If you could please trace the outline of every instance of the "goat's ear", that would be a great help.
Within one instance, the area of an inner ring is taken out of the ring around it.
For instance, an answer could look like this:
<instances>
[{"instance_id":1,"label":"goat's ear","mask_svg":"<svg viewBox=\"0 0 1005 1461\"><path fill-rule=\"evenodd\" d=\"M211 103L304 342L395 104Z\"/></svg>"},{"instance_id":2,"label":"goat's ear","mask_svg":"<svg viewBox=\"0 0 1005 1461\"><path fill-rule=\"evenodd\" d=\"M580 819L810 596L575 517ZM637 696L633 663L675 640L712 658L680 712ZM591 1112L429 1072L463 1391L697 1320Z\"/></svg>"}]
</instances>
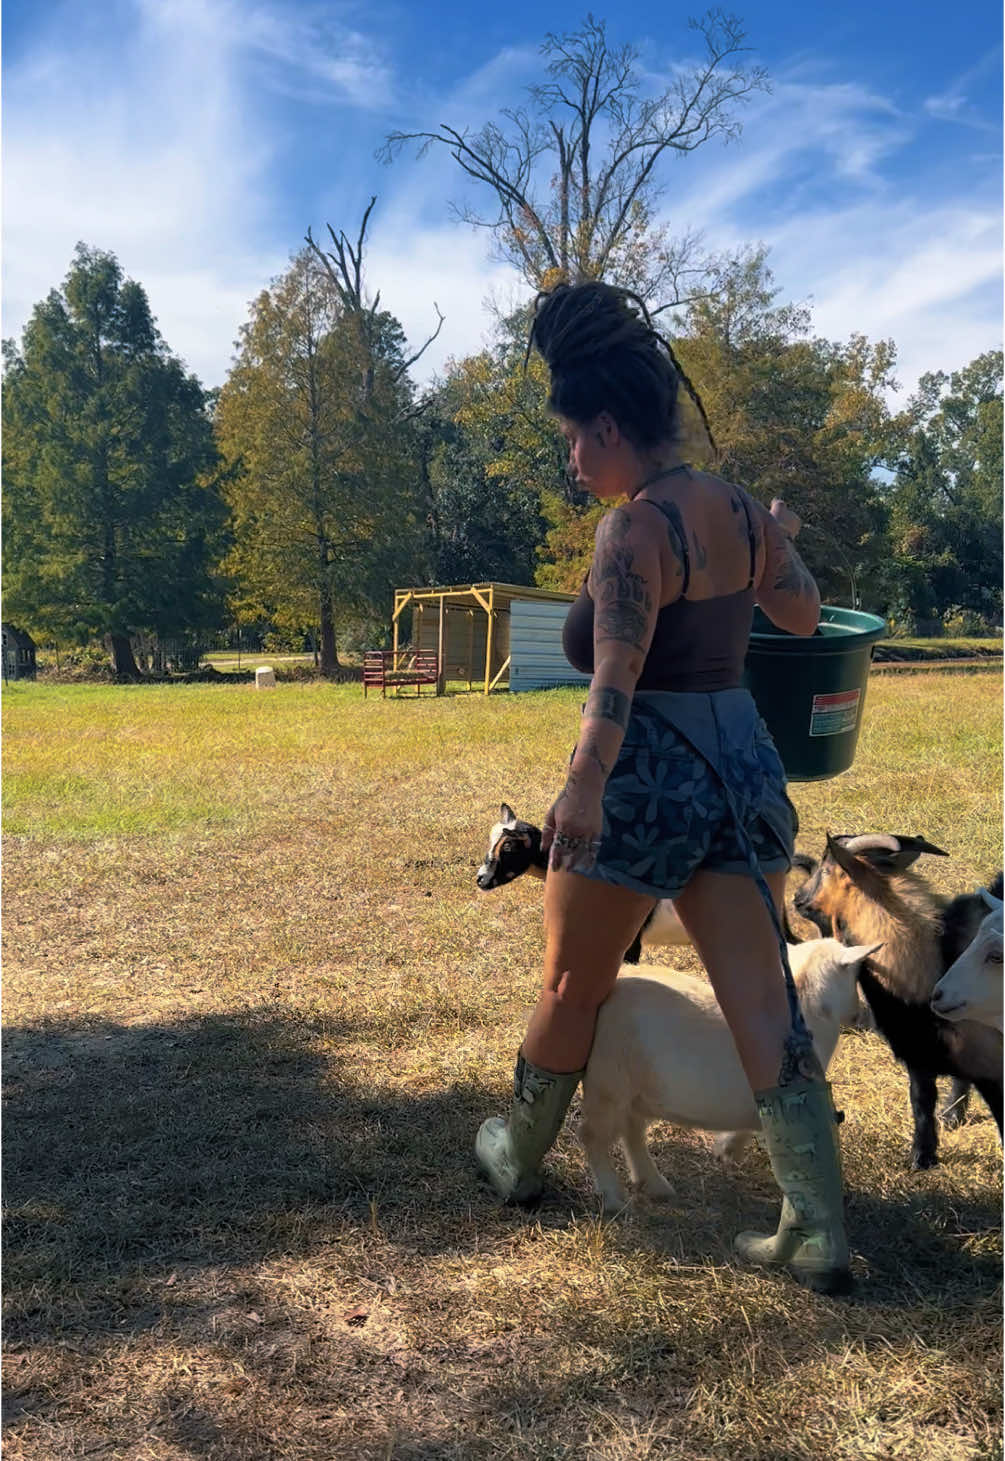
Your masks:
<instances>
[{"instance_id":1,"label":"goat's ear","mask_svg":"<svg viewBox=\"0 0 1005 1461\"><path fill-rule=\"evenodd\" d=\"M996 897L987 888L981 888L978 891L981 898L990 911L1001 911L1005 906L1002 900Z\"/></svg>"},{"instance_id":2,"label":"goat's ear","mask_svg":"<svg viewBox=\"0 0 1005 1461\"><path fill-rule=\"evenodd\" d=\"M883 942L870 945L843 946L839 958L840 962L847 965L860 963L883 947Z\"/></svg>"},{"instance_id":3,"label":"goat's ear","mask_svg":"<svg viewBox=\"0 0 1005 1461\"><path fill-rule=\"evenodd\" d=\"M909 848L919 855L923 853L932 855L949 856L947 852L923 838L899 835L897 839L901 844L902 848Z\"/></svg>"},{"instance_id":4,"label":"goat's ear","mask_svg":"<svg viewBox=\"0 0 1005 1461\"><path fill-rule=\"evenodd\" d=\"M807 854L796 851L793 855L792 864L793 868L811 875L817 870L818 864L818 860Z\"/></svg>"},{"instance_id":5,"label":"goat's ear","mask_svg":"<svg viewBox=\"0 0 1005 1461\"><path fill-rule=\"evenodd\" d=\"M506 803L502 801L500 811L501 820L504 826L511 826L515 824L518 819L510 806Z\"/></svg>"}]
</instances>

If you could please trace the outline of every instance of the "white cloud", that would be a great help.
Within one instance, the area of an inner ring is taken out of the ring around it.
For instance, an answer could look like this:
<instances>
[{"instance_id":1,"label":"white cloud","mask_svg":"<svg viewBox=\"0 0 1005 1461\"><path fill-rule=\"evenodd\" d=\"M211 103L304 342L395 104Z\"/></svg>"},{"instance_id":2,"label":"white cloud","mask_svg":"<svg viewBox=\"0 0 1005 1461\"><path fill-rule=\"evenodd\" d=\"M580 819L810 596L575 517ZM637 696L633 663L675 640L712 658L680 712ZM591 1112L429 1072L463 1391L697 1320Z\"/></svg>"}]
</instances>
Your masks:
<instances>
[{"instance_id":1,"label":"white cloud","mask_svg":"<svg viewBox=\"0 0 1005 1461\"><path fill-rule=\"evenodd\" d=\"M898 155L919 127L886 99L856 85L813 84L804 75L798 84L780 80L771 99L754 101L740 147L705 153L693 183L682 168L665 212L676 229L702 227L709 248L728 250L759 240L770 247L769 262L783 298L810 301L815 332L839 340L860 332L874 339L892 337L898 346L900 394L909 394L922 371L958 368L982 351L1001 345L1001 232L996 169L985 168L982 188L961 168L957 193L933 194L923 176L901 172Z\"/></svg>"},{"instance_id":2,"label":"white cloud","mask_svg":"<svg viewBox=\"0 0 1005 1461\"><path fill-rule=\"evenodd\" d=\"M294 10L264 3L250 5L239 0L137 0L137 6L151 32L160 34L168 47L176 48L182 35L196 40L199 48L253 58L262 64L265 85L307 101L346 101L357 107L385 108L394 94L393 72L380 41L343 23L330 5L308 4Z\"/></svg>"},{"instance_id":3,"label":"white cloud","mask_svg":"<svg viewBox=\"0 0 1005 1461\"><path fill-rule=\"evenodd\" d=\"M35 303L65 276L77 240L116 253L125 273L143 283L165 339L208 384L217 381L248 302L283 260L277 249L257 246L262 214L259 185L272 156L272 145L243 105L230 51L210 32L182 25L168 32L166 12L125 32L122 51L110 53L96 46L66 52L49 45L7 75L4 187L5 334L18 333Z\"/></svg>"},{"instance_id":4,"label":"white cloud","mask_svg":"<svg viewBox=\"0 0 1005 1461\"><path fill-rule=\"evenodd\" d=\"M710 143L697 154L682 161L671 179L675 209L685 210L697 226L707 226L708 220L730 212L749 199L751 212L760 189L777 192L774 208L790 209L804 191L827 184L864 188L884 188L880 165L910 137L907 123L890 101L854 83L818 85L782 81L776 84L772 95L753 98L745 114L743 140L726 148Z\"/></svg>"},{"instance_id":5,"label":"white cloud","mask_svg":"<svg viewBox=\"0 0 1005 1461\"><path fill-rule=\"evenodd\" d=\"M6 72L4 208L4 334L19 334L34 304L65 276L77 240L115 253L125 273L143 283L167 344L209 385L222 382L249 301L285 266L303 231L282 215L271 173L282 138L267 128L248 61L266 62L278 84L298 73L345 100L387 101L390 73L354 32L321 32L316 14L295 21L263 5L247 12L226 0L136 0L122 26L117 49L84 29L66 49L57 16L39 38L35 52Z\"/></svg>"},{"instance_id":6,"label":"white cloud","mask_svg":"<svg viewBox=\"0 0 1005 1461\"><path fill-rule=\"evenodd\" d=\"M277 164L295 126L298 143L307 136L302 113L268 117L261 89L352 106L373 132L384 128L374 109L390 105L399 84L382 47L324 10L222 0L128 0L117 51L92 29L69 31L55 12L31 56L7 67L5 105L5 334L18 333L32 305L65 275L77 239L116 252L126 273L144 283L167 343L210 385L222 382L249 302L284 267L310 221L319 239L328 221L354 235L371 190L380 193L371 228L367 275L417 348L435 326L434 299L447 318L440 336L415 371L424 380L451 356L479 349L493 326L486 295L515 303L528 292L513 270L492 260L490 235L450 221L447 200L470 198L492 213L488 190L467 190L462 173L442 147L418 162L407 152L391 168L379 170L349 130L351 161L334 168L327 134L320 131L309 158L317 175L304 198L290 202ZM900 166L904 146L937 115L961 112L973 78L962 77L913 117L862 84L815 80L805 57L767 96L756 95L744 112L744 138L735 146L710 145L667 168L663 211L675 230L702 229L709 247L723 250L763 239L784 298L812 299L815 330L837 339L855 332L897 340L905 392L924 369L955 368L1001 340L998 167L993 159L962 158L955 186L935 193L915 152L908 171ZM403 126L479 125L519 100L540 64L536 49L508 47L468 77L449 96L430 97L419 77L394 104Z\"/></svg>"},{"instance_id":7,"label":"white cloud","mask_svg":"<svg viewBox=\"0 0 1005 1461\"><path fill-rule=\"evenodd\" d=\"M910 394L922 372L957 369L981 352L1001 345L1001 272L1000 221L996 209L949 203L932 208L907 200L895 205L886 202L799 218L774 235L771 259L780 281L796 284L793 294L810 294L815 332L839 340L854 332L867 333L872 339L893 338L898 348L899 396Z\"/></svg>"},{"instance_id":8,"label":"white cloud","mask_svg":"<svg viewBox=\"0 0 1005 1461\"><path fill-rule=\"evenodd\" d=\"M998 134L999 127L980 115L967 93L982 82L985 77L992 73L999 75L1001 64L1001 51L999 47L981 57L977 63L952 82L945 90L924 99L923 106L926 113L937 120L969 126L977 130Z\"/></svg>"}]
</instances>

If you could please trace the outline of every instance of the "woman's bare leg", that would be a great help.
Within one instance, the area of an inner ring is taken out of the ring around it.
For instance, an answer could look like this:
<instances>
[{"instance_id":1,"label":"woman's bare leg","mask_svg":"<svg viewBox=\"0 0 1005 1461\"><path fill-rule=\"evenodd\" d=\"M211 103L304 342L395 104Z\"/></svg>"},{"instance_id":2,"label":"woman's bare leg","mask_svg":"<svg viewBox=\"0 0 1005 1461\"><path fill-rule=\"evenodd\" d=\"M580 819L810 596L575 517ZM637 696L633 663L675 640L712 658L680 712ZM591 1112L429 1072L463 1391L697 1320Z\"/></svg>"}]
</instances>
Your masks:
<instances>
[{"instance_id":1,"label":"woman's bare leg","mask_svg":"<svg viewBox=\"0 0 1005 1461\"><path fill-rule=\"evenodd\" d=\"M755 880L744 876L698 871L674 902L679 914L705 966L753 1092L778 1086L791 1019L777 936ZM785 872L765 875L779 912L784 894Z\"/></svg>"},{"instance_id":2,"label":"woman's bare leg","mask_svg":"<svg viewBox=\"0 0 1005 1461\"><path fill-rule=\"evenodd\" d=\"M545 885L546 948L543 987L522 1043L522 1055L533 1064L556 1074L584 1069L593 1040L597 1011L612 990L625 953L655 902L650 897L561 869L549 870Z\"/></svg>"}]
</instances>

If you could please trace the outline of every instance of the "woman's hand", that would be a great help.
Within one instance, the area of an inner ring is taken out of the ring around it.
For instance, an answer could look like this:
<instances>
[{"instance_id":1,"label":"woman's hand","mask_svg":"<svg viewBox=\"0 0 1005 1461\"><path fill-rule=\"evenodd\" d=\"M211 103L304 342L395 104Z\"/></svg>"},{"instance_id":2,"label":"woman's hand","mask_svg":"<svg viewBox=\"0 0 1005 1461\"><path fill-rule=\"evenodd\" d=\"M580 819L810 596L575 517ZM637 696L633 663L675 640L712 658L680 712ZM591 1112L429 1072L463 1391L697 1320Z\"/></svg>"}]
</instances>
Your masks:
<instances>
[{"instance_id":1,"label":"woman's hand","mask_svg":"<svg viewBox=\"0 0 1005 1461\"><path fill-rule=\"evenodd\" d=\"M603 782L585 782L575 776L570 776L563 790L547 814L542 831L542 850L549 853L548 869L560 868L569 871L589 871L595 864L603 829L603 812L602 808Z\"/></svg>"},{"instance_id":2,"label":"woman's hand","mask_svg":"<svg viewBox=\"0 0 1005 1461\"><path fill-rule=\"evenodd\" d=\"M770 508L771 515L776 521L790 540L796 537L801 527L801 519L779 498L774 498L771 503Z\"/></svg>"}]
</instances>

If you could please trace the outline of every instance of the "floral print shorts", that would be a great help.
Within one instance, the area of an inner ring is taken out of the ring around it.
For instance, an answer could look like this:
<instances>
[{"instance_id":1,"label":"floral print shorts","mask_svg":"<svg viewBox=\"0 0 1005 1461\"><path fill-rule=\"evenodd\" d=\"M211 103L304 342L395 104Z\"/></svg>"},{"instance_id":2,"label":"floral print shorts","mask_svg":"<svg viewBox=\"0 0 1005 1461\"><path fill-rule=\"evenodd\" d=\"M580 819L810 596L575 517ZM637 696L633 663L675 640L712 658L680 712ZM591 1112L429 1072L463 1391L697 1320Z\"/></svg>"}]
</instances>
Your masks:
<instances>
[{"instance_id":1,"label":"floral print shorts","mask_svg":"<svg viewBox=\"0 0 1005 1461\"><path fill-rule=\"evenodd\" d=\"M596 864L586 876L658 898L675 897L698 869L751 876L750 848L762 873L789 869L799 820L785 790L785 776L778 753L748 691L736 689L712 693L670 692L637 692L619 757L608 780L604 797L604 828Z\"/></svg>"}]
</instances>

